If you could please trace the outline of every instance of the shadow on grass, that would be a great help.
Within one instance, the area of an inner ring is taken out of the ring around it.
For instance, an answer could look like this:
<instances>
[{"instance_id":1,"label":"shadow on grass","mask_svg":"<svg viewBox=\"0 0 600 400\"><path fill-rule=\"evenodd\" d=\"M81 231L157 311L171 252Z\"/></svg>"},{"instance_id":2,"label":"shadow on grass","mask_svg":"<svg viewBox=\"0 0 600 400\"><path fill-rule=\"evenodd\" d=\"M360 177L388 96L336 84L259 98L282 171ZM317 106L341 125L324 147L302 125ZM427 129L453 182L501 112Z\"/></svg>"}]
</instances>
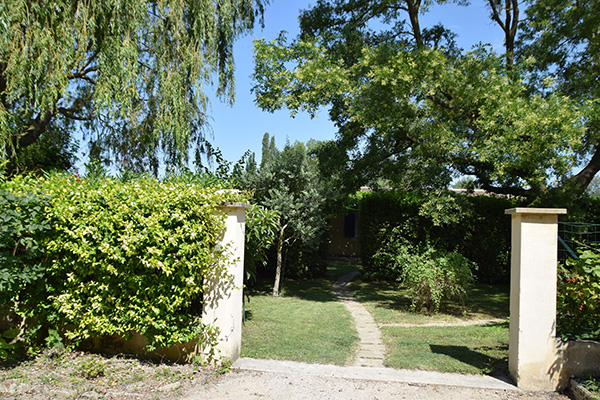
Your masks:
<instances>
[{"instance_id":1,"label":"shadow on grass","mask_svg":"<svg viewBox=\"0 0 600 400\"><path fill-rule=\"evenodd\" d=\"M464 304L459 301L447 301L442 304L441 313L458 317L462 317L466 313L483 313L495 318L503 318L508 316L509 312L509 287L506 285L497 285L477 284L468 290L468 293ZM410 292L396 283L380 282L356 282L352 284L352 289L356 297L362 302L369 302L376 303L376 307L407 312L411 311L412 298Z\"/></svg>"},{"instance_id":2,"label":"shadow on grass","mask_svg":"<svg viewBox=\"0 0 600 400\"><path fill-rule=\"evenodd\" d=\"M479 369L488 375L504 378L509 377L508 368L508 343L490 345L480 344L475 344L470 347L462 345L448 345L428 344L432 353L444 355L451 357L465 364L471 365ZM486 324L485 326L492 329L504 330L508 330L508 322L496 323Z\"/></svg>"},{"instance_id":3,"label":"shadow on grass","mask_svg":"<svg viewBox=\"0 0 600 400\"><path fill-rule=\"evenodd\" d=\"M281 297L293 297L308 301L325 302L337 301L332 291L332 286L337 280L341 276L353 271L360 270L358 266L350 264L339 265L335 264L330 264L327 268L326 274L322 277L313 279L287 279L282 282L281 293ZM260 278L247 291L248 296L261 295L272 295L273 287L273 278Z\"/></svg>"},{"instance_id":4,"label":"shadow on grass","mask_svg":"<svg viewBox=\"0 0 600 400\"><path fill-rule=\"evenodd\" d=\"M505 378L508 377L508 358L503 358L493 357L486 353L474 350L466 346L444 345L439 345L429 344L432 353L444 355L455 359L463 363L476 367L488 375ZM479 349L485 351L501 352L508 353L508 346L501 346L491 347L487 346Z\"/></svg>"}]
</instances>

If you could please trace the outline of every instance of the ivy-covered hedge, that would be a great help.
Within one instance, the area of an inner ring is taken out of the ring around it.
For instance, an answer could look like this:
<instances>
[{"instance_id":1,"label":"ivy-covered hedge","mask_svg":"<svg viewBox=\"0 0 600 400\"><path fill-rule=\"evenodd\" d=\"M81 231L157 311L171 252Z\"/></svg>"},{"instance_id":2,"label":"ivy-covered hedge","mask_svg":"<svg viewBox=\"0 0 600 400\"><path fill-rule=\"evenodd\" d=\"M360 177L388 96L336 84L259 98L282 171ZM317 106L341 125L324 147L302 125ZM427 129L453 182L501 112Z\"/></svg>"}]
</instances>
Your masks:
<instances>
[{"instance_id":1,"label":"ivy-covered hedge","mask_svg":"<svg viewBox=\"0 0 600 400\"><path fill-rule=\"evenodd\" d=\"M31 335L46 335L48 331L58 331L65 338L75 343L91 337L116 334L126 337L134 330L147 337L150 350L195 338L205 328L201 323L202 282L205 275L223 266L224 256L214 248L225 226L214 207L231 195L216 193L216 189L172 180L165 182L149 177L140 177L124 182L113 178L86 179L66 174L55 174L45 178L16 177L10 181L0 182L0 213L2 220L0 249L0 304L9 305L12 311L29 321Z\"/></svg>"},{"instance_id":2,"label":"ivy-covered hedge","mask_svg":"<svg viewBox=\"0 0 600 400\"><path fill-rule=\"evenodd\" d=\"M387 263L378 261L374 256L388 240L392 230L397 236L398 232L404 240L417 246L426 242L442 251L451 252L455 250L478 265L478 269L474 272L480 282L493 283L505 283L509 282L510 258L510 218L504 214L504 210L517 206L517 200L487 196L469 196L458 194L446 193L437 197L428 197L414 192L392 191L364 193L359 200L358 227L361 256L367 276L373 279L397 279L398 271L391 271Z\"/></svg>"}]
</instances>

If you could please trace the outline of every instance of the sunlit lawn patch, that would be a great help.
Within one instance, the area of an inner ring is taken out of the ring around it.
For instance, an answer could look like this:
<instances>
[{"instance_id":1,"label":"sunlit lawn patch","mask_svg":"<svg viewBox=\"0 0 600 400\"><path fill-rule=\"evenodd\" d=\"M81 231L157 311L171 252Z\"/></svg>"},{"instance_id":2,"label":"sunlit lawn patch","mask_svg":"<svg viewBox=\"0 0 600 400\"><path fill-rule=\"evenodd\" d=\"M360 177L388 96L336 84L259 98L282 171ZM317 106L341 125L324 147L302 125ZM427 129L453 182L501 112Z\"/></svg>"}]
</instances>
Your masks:
<instances>
[{"instance_id":1,"label":"sunlit lawn patch","mask_svg":"<svg viewBox=\"0 0 600 400\"><path fill-rule=\"evenodd\" d=\"M480 374L505 374L507 370L508 342L508 323L496 323L491 325L463 326L447 326L409 327L383 326L382 330L388 350L386 356L385 365L392 368L429 370L445 372Z\"/></svg>"},{"instance_id":2,"label":"sunlit lawn patch","mask_svg":"<svg viewBox=\"0 0 600 400\"><path fill-rule=\"evenodd\" d=\"M486 374L505 374L507 367L508 343L508 322L488 324L482 321L507 318L509 313L509 288L505 285L492 285L478 284L470 289L464 303L457 301L444 303L440 313L435 314L410 312L411 299L408 289L399 287L397 283L356 281L352 285L353 293L372 314L381 328L387 348L385 365L394 368L432 370L443 372ZM419 326L427 324L441 324L449 326ZM451 326L458 324L475 324L467 326ZM396 326L400 324L417 326ZM482 324L476 324L480 319Z\"/></svg>"},{"instance_id":3,"label":"sunlit lawn patch","mask_svg":"<svg viewBox=\"0 0 600 400\"><path fill-rule=\"evenodd\" d=\"M314 363L344 365L352 360L358 340L352 317L343 305L335 299L331 287L336 278L351 269L347 267L331 267L327 278L307 281L286 281L281 298L272 298L269 285L250 296L250 300L246 303L246 321L243 328L242 349L242 356L256 358L286 360Z\"/></svg>"},{"instance_id":4,"label":"sunlit lawn patch","mask_svg":"<svg viewBox=\"0 0 600 400\"><path fill-rule=\"evenodd\" d=\"M423 314L410 311L411 299L408 289L398 287L398 283L378 282L366 282L358 281L352 283L351 289L354 295L372 314L378 324L394 324L398 323L411 324L422 324L442 322L449 323L456 323L466 320L493 319L509 317L509 288L505 285L492 285L478 284L468 290L468 294L464 306L460 301L450 302L443 304L441 312L436 314Z\"/></svg>"}]
</instances>

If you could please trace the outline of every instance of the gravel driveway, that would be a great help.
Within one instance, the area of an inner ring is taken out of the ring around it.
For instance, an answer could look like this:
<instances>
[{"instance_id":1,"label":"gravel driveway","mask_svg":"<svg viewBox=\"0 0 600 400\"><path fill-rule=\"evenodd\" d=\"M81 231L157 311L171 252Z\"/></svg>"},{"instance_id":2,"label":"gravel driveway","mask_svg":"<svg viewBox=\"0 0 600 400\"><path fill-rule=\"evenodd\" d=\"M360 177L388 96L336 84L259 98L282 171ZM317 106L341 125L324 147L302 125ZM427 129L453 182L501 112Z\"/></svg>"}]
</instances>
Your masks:
<instances>
[{"instance_id":1,"label":"gravel driveway","mask_svg":"<svg viewBox=\"0 0 600 400\"><path fill-rule=\"evenodd\" d=\"M232 371L206 386L200 387L198 392L189 391L186 400L202 400L227 399L244 400L248 399L275 400L352 400L393 400L404 399L451 400L510 400L514 399L525 400L568 400L569 397L555 393L537 392L525 392L513 390L470 388L441 385L430 385L334 377L322 377L298 373L289 373L246 371Z\"/></svg>"}]
</instances>

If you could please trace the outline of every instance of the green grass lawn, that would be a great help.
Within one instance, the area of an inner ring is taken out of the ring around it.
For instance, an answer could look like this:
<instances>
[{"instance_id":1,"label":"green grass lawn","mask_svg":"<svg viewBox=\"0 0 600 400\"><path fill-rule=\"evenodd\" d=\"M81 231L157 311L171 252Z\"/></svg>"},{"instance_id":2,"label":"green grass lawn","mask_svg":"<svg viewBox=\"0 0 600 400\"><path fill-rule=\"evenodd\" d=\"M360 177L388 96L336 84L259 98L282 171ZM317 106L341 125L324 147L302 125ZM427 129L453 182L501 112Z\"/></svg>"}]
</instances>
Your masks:
<instances>
[{"instance_id":1,"label":"green grass lawn","mask_svg":"<svg viewBox=\"0 0 600 400\"><path fill-rule=\"evenodd\" d=\"M509 314L509 287L505 285L492 285L478 284L470 289L464 305L458 301L444 303L441 312L436 314L423 314L410 311L411 299L409 291L404 288L399 288L397 283L379 282L364 282L360 280L352 283L351 288L355 297L366 307L373 316L378 324L393 324L397 323L416 324L439 323L437 322L456 323L467 320L473 320L507 318Z\"/></svg>"},{"instance_id":2,"label":"green grass lawn","mask_svg":"<svg viewBox=\"0 0 600 400\"><path fill-rule=\"evenodd\" d=\"M358 341L353 319L344 306L334 298L331 287L337 278L347 272L357 268L346 266L330 266L326 278L306 281L286 281L281 296L277 298L272 298L272 282L262 282L261 286L250 294L250 299L245 303L246 319L242 336L242 356L255 358L298 361L312 363L344 365L352 361Z\"/></svg>"},{"instance_id":3,"label":"green grass lawn","mask_svg":"<svg viewBox=\"0 0 600 400\"><path fill-rule=\"evenodd\" d=\"M497 323L489 325L459 326L400 327L394 326L385 326L381 328L388 350L386 356L385 365L392 368L428 370L446 372L480 374L506 375L508 367L508 323Z\"/></svg>"},{"instance_id":4,"label":"green grass lawn","mask_svg":"<svg viewBox=\"0 0 600 400\"><path fill-rule=\"evenodd\" d=\"M434 314L415 313L410 311L411 300L409 290L398 287L397 283L379 282L364 282L359 280L353 283L351 287L355 296L371 313L380 327L387 347L385 365L394 368L430 370L445 372L484 374L505 374L507 370L508 344L508 322L462 326L450 325L468 322L475 324L480 320L507 318L509 314L509 287L505 285L493 285L477 284L470 289L464 304L458 301L444 303L441 312ZM392 326L396 324L411 324L418 325L412 327ZM446 324L450 326L419 326L426 324Z\"/></svg>"},{"instance_id":5,"label":"green grass lawn","mask_svg":"<svg viewBox=\"0 0 600 400\"><path fill-rule=\"evenodd\" d=\"M445 372L484 374L505 374L507 370L508 344L508 322L478 325L477 321L509 317L509 286L485 285L479 284L470 289L464 305L459 302L445 303L440 314L418 314L410 311L411 300L408 291L393 283L381 282L364 282L359 279L351 284L352 293L371 313L380 327L387 347L385 365L394 368L430 370ZM313 363L344 365L351 362L358 342L353 320L343 305L336 301L332 293L331 286L338 277L360 267L356 266L329 266L327 278L307 281L286 281L281 298L271 297L271 282L266 282L250 295L250 301L246 303L247 319L243 330L242 357L299 361ZM430 323L457 324L462 322L475 323L468 326L394 326L394 324L409 324L422 325Z\"/></svg>"}]
</instances>

